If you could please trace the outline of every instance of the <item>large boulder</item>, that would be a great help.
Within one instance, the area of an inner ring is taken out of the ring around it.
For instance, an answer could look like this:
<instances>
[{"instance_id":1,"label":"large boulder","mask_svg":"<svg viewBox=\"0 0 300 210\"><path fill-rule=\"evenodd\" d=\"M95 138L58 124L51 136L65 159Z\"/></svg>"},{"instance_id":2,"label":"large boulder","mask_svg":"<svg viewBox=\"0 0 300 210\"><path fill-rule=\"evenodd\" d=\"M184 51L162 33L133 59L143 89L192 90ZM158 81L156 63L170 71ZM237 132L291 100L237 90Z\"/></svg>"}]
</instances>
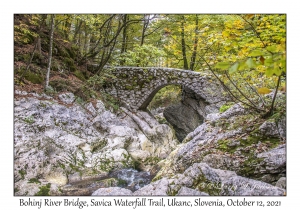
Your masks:
<instances>
[{"instance_id":1,"label":"large boulder","mask_svg":"<svg viewBox=\"0 0 300 210\"><path fill-rule=\"evenodd\" d=\"M168 192L168 187L169 183L167 179L164 178L160 180L152 183L141 188L133 193L134 196L143 196L147 195L160 196L166 196Z\"/></svg>"},{"instance_id":2,"label":"large boulder","mask_svg":"<svg viewBox=\"0 0 300 210\"><path fill-rule=\"evenodd\" d=\"M259 181L253 180L248 178L237 176L233 177L232 177L223 183L223 185L221 195L232 196L282 196L285 194L285 190L281 188Z\"/></svg>"},{"instance_id":3,"label":"large boulder","mask_svg":"<svg viewBox=\"0 0 300 210\"><path fill-rule=\"evenodd\" d=\"M282 177L277 181L275 186L281 188L286 189L286 177Z\"/></svg>"},{"instance_id":4,"label":"large boulder","mask_svg":"<svg viewBox=\"0 0 300 210\"><path fill-rule=\"evenodd\" d=\"M272 174L285 172L286 166L286 146L287 145L283 144L267 152L261 153L257 155L258 158L262 158L262 160L260 163L260 168L261 166L260 172L267 172L272 173Z\"/></svg>"},{"instance_id":5,"label":"large boulder","mask_svg":"<svg viewBox=\"0 0 300 210\"><path fill-rule=\"evenodd\" d=\"M173 126L177 138L180 142L184 139L187 134L191 132L201 124L203 123L203 121L204 117L198 114L198 112L191 107L181 102L179 103L174 105L168 106L170 107L165 108L164 113L163 112L165 119Z\"/></svg>"},{"instance_id":6,"label":"large boulder","mask_svg":"<svg viewBox=\"0 0 300 210\"><path fill-rule=\"evenodd\" d=\"M219 90L214 97L204 94L205 91L209 91L208 89L204 91L202 95L197 94L189 88L185 87L183 89L182 100L178 103L165 108L163 114L165 118L174 128L177 139L181 142L185 138L187 134L195 130L198 126L202 124L207 115L213 113L217 113L221 105L226 102L226 97L221 95ZM209 88L215 89L217 87L212 84Z\"/></svg>"}]
</instances>

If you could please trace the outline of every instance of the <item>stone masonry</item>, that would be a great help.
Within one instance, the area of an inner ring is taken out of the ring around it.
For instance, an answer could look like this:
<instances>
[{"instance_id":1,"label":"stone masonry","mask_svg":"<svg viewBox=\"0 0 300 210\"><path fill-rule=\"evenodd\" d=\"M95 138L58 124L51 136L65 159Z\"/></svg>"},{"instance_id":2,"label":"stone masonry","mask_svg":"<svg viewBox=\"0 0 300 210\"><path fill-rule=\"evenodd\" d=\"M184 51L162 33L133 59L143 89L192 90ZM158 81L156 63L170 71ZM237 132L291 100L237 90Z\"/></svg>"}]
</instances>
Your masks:
<instances>
[{"instance_id":1,"label":"stone masonry","mask_svg":"<svg viewBox=\"0 0 300 210\"><path fill-rule=\"evenodd\" d=\"M111 71L115 77L112 81L106 84L105 91L117 98L131 108L131 110L145 110L157 92L162 88L168 85L181 85L182 87L186 87L192 90L208 104L215 104L219 107L217 104L225 100L225 97L221 85L213 81L214 79L208 74L179 69L155 67L116 67Z\"/></svg>"}]
</instances>

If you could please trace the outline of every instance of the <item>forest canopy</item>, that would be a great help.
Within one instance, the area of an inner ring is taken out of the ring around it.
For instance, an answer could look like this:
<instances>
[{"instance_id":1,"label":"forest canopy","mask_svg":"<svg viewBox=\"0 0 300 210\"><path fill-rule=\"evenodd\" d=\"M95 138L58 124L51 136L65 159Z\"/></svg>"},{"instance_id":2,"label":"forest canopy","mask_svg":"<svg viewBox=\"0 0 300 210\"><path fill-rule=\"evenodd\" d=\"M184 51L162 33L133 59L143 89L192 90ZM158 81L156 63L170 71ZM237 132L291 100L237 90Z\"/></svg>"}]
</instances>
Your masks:
<instances>
[{"instance_id":1,"label":"forest canopy","mask_svg":"<svg viewBox=\"0 0 300 210\"><path fill-rule=\"evenodd\" d=\"M220 82L235 102L241 102L259 112L269 115L273 110L275 103L275 97L278 90L285 91L286 71L286 14L212 14L72 14L15 14L14 19L14 48L15 85L35 84L43 86L45 91L62 91L66 90L78 93L82 97L96 97L101 87L111 76L109 67L120 66L131 66L146 67L150 66L176 68L200 72L209 72ZM272 99L268 101L261 96L270 93L274 92Z\"/></svg>"}]
</instances>

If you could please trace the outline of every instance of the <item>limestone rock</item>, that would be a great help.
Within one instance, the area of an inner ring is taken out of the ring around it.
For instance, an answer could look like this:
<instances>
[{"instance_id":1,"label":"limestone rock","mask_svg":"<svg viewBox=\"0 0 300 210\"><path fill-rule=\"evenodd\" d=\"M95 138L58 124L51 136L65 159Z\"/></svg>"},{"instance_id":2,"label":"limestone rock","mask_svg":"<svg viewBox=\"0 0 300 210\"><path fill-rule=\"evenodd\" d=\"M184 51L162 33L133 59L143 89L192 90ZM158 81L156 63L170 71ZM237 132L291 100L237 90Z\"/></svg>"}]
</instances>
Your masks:
<instances>
[{"instance_id":1,"label":"limestone rock","mask_svg":"<svg viewBox=\"0 0 300 210\"><path fill-rule=\"evenodd\" d=\"M247 112L244 108L239 102L238 104L234 104L234 105L224 112L220 114L219 113L219 118L216 118L216 120L219 119L228 119L235 116L246 114Z\"/></svg>"},{"instance_id":2,"label":"limestone rock","mask_svg":"<svg viewBox=\"0 0 300 210\"><path fill-rule=\"evenodd\" d=\"M28 183L28 180L22 180L20 181L15 183L14 187L15 191L15 195L25 195L32 196L36 194L39 190L39 188L41 185L37 183Z\"/></svg>"},{"instance_id":3,"label":"limestone rock","mask_svg":"<svg viewBox=\"0 0 300 210\"><path fill-rule=\"evenodd\" d=\"M280 118L277 123L278 131L280 135L280 137L284 140L286 140L286 118L285 116L281 118Z\"/></svg>"},{"instance_id":4,"label":"limestone rock","mask_svg":"<svg viewBox=\"0 0 300 210\"><path fill-rule=\"evenodd\" d=\"M197 190L185 187L181 187L181 188L178 192L177 196L208 196L208 194L203 192L201 192Z\"/></svg>"},{"instance_id":5,"label":"limestone rock","mask_svg":"<svg viewBox=\"0 0 300 210\"><path fill-rule=\"evenodd\" d=\"M64 93L59 95L58 94L59 99L64 103L68 104L72 104L75 100L75 97L73 93Z\"/></svg>"},{"instance_id":6,"label":"limestone rock","mask_svg":"<svg viewBox=\"0 0 300 210\"><path fill-rule=\"evenodd\" d=\"M208 164L210 167L215 168L221 169L224 170L232 170L237 169L240 165L238 161L233 159L233 158L223 155L213 154L208 154L203 158L202 162Z\"/></svg>"},{"instance_id":7,"label":"limestone rock","mask_svg":"<svg viewBox=\"0 0 300 210\"><path fill-rule=\"evenodd\" d=\"M220 113L211 113L206 116L206 120L213 122L217 121L220 117Z\"/></svg>"},{"instance_id":8,"label":"limestone rock","mask_svg":"<svg viewBox=\"0 0 300 210\"><path fill-rule=\"evenodd\" d=\"M263 173L268 173L272 174L285 173L286 169L286 145L284 144L267 152L261 153L257 155L258 158L262 158L263 159L260 164L259 169L260 172Z\"/></svg>"},{"instance_id":9,"label":"limestone rock","mask_svg":"<svg viewBox=\"0 0 300 210\"><path fill-rule=\"evenodd\" d=\"M163 113L167 121L172 125L175 130L177 139L181 142L185 137L185 136L196 128L201 124L202 124L204 117L199 115L194 109L180 102L180 103L173 105L170 106L166 108L165 109Z\"/></svg>"},{"instance_id":10,"label":"limestone rock","mask_svg":"<svg viewBox=\"0 0 300 210\"><path fill-rule=\"evenodd\" d=\"M14 118L15 122L14 136L15 148L15 178L16 182L30 179L38 177L42 177L50 183L60 185L66 184L67 178L64 174L68 173L71 180L76 181L95 177L95 170L100 174L115 168L133 167L135 160L143 161L147 159L159 160L167 157L178 142L173 138L172 130L166 125L162 125L158 123L146 113L140 111L136 117L139 121L143 121L149 128L151 135L144 130L141 130L138 124L129 116L124 113L115 114L106 110L102 102L97 100L95 104L89 103L82 107L74 103L74 94L64 93L59 95L59 97L63 104L54 99L46 100L38 95L34 96L28 94L15 100ZM151 170L155 163L151 162L143 164L144 170ZM21 96L25 93L15 92Z\"/></svg>"},{"instance_id":11,"label":"limestone rock","mask_svg":"<svg viewBox=\"0 0 300 210\"><path fill-rule=\"evenodd\" d=\"M223 183L222 192L221 190L221 195L232 196L275 196L284 195L284 190L282 189L266 183L250 179L243 177L237 176L232 177Z\"/></svg>"},{"instance_id":12,"label":"limestone rock","mask_svg":"<svg viewBox=\"0 0 300 210\"><path fill-rule=\"evenodd\" d=\"M167 195L169 182L168 181L166 178L164 178L162 179L150 184L143 187L133 193L134 196L143 196L147 195L158 196L163 196Z\"/></svg>"},{"instance_id":13,"label":"limestone rock","mask_svg":"<svg viewBox=\"0 0 300 210\"><path fill-rule=\"evenodd\" d=\"M259 130L262 134L266 136L277 137L279 134L277 126L275 122L273 121L265 121L259 128Z\"/></svg>"},{"instance_id":14,"label":"limestone rock","mask_svg":"<svg viewBox=\"0 0 300 210\"><path fill-rule=\"evenodd\" d=\"M60 172L56 170L56 172L51 172L45 176L45 179L50 183L57 184L55 185L61 186L66 185L68 183L68 179L66 175L64 174L62 170Z\"/></svg>"},{"instance_id":15,"label":"limestone rock","mask_svg":"<svg viewBox=\"0 0 300 210\"><path fill-rule=\"evenodd\" d=\"M101 188L97 190L94 192L93 192L92 196L130 196L132 195L132 191L130 191L130 190L118 187L112 187L108 188Z\"/></svg>"},{"instance_id":16,"label":"limestone rock","mask_svg":"<svg viewBox=\"0 0 300 210\"><path fill-rule=\"evenodd\" d=\"M96 117L97 116L97 112L92 103L90 102L91 103L87 103L85 106L86 109L91 113L93 117Z\"/></svg>"},{"instance_id":17,"label":"limestone rock","mask_svg":"<svg viewBox=\"0 0 300 210\"><path fill-rule=\"evenodd\" d=\"M277 181L276 186L277 187L281 188L286 189L286 177L282 177Z\"/></svg>"}]
</instances>

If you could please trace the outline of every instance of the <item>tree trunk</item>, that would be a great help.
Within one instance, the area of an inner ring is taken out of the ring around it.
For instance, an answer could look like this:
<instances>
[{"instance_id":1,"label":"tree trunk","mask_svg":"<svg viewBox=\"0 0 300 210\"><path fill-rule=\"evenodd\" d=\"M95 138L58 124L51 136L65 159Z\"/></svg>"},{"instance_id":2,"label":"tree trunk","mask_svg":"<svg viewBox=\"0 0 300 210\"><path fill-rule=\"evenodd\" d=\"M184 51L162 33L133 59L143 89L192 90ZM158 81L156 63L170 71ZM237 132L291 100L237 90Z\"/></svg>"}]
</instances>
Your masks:
<instances>
[{"instance_id":1,"label":"tree trunk","mask_svg":"<svg viewBox=\"0 0 300 210\"><path fill-rule=\"evenodd\" d=\"M181 36L182 50L182 54L184 63L184 67L183 68L187 70L189 69L188 66L187 58L186 53L185 35L184 26L185 21L184 16L182 16L181 25Z\"/></svg>"},{"instance_id":2,"label":"tree trunk","mask_svg":"<svg viewBox=\"0 0 300 210\"><path fill-rule=\"evenodd\" d=\"M126 48L127 34L127 26L125 25L123 29L122 36L122 40L121 53L122 53L126 52ZM128 16L127 14L124 14L123 19L123 24L126 24Z\"/></svg>"},{"instance_id":3,"label":"tree trunk","mask_svg":"<svg viewBox=\"0 0 300 210\"><path fill-rule=\"evenodd\" d=\"M64 27L65 29L63 30L64 32L65 39L69 40L69 37L71 29L72 23L72 19L71 15L66 15L67 17L67 19L64 23Z\"/></svg>"},{"instance_id":4,"label":"tree trunk","mask_svg":"<svg viewBox=\"0 0 300 210\"><path fill-rule=\"evenodd\" d=\"M32 52L29 60L26 67L26 72L28 70L33 58L34 54L35 51L38 44L37 41L35 44Z\"/></svg>"},{"instance_id":5,"label":"tree trunk","mask_svg":"<svg viewBox=\"0 0 300 210\"><path fill-rule=\"evenodd\" d=\"M148 28L149 22L149 15L146 15L145 13L143 23L142 34L140 47L141 46L144 44L145 36L146 29Z\"/></svg>"},{"instance_id":6,"label":"tree trunk","mask_svg":"<svg viewBox=\"0 0 300 210\"><path fill-rule=\"evenodd\" d=\"M122 39L121 54L125 53L127 49L127 37L128 39L127 30L127 25L125 25L123 29L122 35ZM127 14L124 14L123 19L123 24L126 24L128 18L129 18ZM124 65L125 61L124 59L120 61L120 64L121 66Z\"/></svg>"},{"instance_id":7,"label":"tree trunk","mask_svg":"<svg viewBox=\"0 0 300 210\"><path fill-rule=\"evenodd\" d=\"M50 72L51 64L52 56L53 40L54 29L55 19L55 15L51 15L51 24L50 39L49 50L48 61L47 72L46 77L46 81L45 88L48 88L49 86L49 80Z\"/></svg>"},{"instance_id":8,"label":"tree trunk","mask_svg":"<svg viewBox=\"0 0 300 210\"><path fill-rule=\"evenodd\" d=\"M199 30L198 25L198 15L196 15L195 24L195 36L194 41L193 52L191 58L190 66L190 70L194 71L196 58L197 53L198 37L199 32L197 31Z\"/></svg>"},{"instance_id":9,"label":"tree trunk","mask_svg":"<svg viewBox=\"0 0 300 210\"><path fill-rule=\"evenodd\" d=\"M73 37L73 44L74 42L77 46L78 44L79 41L77 40L77 36L79 33L80 32L83 21L80 20L79 22L77 19L77 24L75 24L75 31Z\"/></svg>"},{"instance_id":10,"label":"tree trunk","mask_svg":"<svg viewBox=\"0 0 300 210\"><path fill-rule=\"evenodd\" d=\"M41 39L42 38L38 37L37 44L38 53L41 54L42 54L41 47Z\"/></svg>"}]
</instances>

